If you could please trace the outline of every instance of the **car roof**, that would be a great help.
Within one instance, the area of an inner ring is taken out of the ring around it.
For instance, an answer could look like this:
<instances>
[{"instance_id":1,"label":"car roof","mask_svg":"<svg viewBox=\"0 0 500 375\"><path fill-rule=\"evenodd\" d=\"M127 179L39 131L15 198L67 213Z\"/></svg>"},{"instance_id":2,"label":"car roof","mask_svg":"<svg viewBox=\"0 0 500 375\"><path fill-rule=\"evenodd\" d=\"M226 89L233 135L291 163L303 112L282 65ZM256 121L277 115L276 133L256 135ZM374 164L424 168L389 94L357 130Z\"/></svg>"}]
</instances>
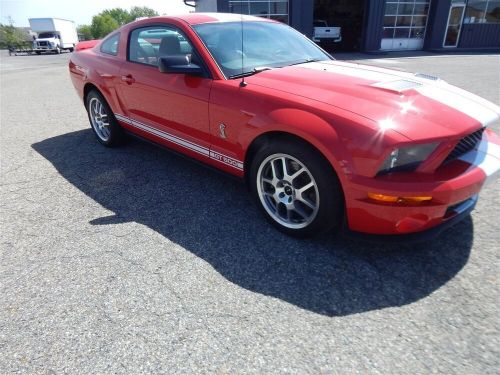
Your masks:
<instances>
[{"instance_id":1,"label":"car roof","mask_svg":"<svg viewBox=\"0 0 500 375\"><path fill-rule=\"evenodd\" d=\"M201 24L206 23L229 22L251 21L270 22L277 22L267 18L245 15L229 13L187 13L189 14L166 16L162 16L149 18L150 21L152 19L160 21L168 21L168 19L175 18L183 21L191 25Z\"/></svg>"}]
</instances>

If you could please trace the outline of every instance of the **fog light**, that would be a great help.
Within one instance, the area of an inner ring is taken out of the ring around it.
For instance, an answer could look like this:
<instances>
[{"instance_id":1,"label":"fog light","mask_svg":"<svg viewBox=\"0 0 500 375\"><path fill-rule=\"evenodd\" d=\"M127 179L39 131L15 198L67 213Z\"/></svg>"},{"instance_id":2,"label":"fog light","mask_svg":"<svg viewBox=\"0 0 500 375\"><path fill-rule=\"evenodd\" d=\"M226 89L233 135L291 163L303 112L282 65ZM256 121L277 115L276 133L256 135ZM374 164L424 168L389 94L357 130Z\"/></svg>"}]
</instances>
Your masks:
<instances>
[{"instance_id":1,"label":"fog light","mask_svg":"<svg viewBox=\"0 0 500 375\"><path fill-rule=\"evenodd\" d=\"M391 196L382 194L372 193L368 193L368 197L373 200L389 203L398 203L402 204L409 203L419 203L429 201L433 200L431 196L425 196L405 197Z\"/></svg>"}]
</instances>

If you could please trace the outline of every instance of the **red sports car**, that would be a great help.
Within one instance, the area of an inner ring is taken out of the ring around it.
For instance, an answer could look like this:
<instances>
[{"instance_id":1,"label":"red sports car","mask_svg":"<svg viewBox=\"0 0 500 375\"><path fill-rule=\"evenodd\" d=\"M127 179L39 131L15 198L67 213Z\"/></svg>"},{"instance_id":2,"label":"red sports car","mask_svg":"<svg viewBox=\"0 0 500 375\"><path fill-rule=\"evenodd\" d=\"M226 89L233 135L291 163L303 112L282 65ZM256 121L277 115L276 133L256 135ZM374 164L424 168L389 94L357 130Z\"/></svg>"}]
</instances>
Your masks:
<instances>
[{"instance_id":1,"label":"red sports car","mask_svg":"<svg viewBox=\"0 0 500 375\"><path fill-rule=\"evenodd\" d=\"M369 235L403 235L409 238L426 238L457 222L474 208L481 186L500 168L500 140L487 126L499 120L500 108L484 99L450 85L435 77L337 61L304 36L286 25L266 19L237 15L196 13L178 17L156 17L127 24L90 48L73 53L69 65L72 81L87 110L92 129L100 142L106 146L118 146L126 132L150 140L244 179L264 215L283 232L297 236L306 236L337 227L344 227L348 232Z\"/></svg>"}]
</instances>

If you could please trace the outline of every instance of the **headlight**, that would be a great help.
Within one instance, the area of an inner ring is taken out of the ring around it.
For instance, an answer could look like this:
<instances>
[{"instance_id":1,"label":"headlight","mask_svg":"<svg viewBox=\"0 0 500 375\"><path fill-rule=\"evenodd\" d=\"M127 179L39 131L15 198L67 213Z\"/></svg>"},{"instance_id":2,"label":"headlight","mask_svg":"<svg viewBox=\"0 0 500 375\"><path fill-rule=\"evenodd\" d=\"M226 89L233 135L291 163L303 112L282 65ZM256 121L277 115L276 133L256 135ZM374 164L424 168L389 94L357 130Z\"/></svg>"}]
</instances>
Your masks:
<instances>
[{"instance_id":1,"label":"headlight","mask_svg":"<svg viewBox=\"0 0 500 375\"><path fill-rule=\"evenodd\" d=\"M54 42L49 42L49 43L52 47L56 45L55 44Z\"/></svg>"},{"instance_id":2,"label":"headlight","mask_svg":"<svg viewBox=\"0 0 500 375\"><path fill-rule=\"evenodd\" d=\"M380 174L398 171L413 171L424 161L428 158L431 153L435 150L439 143L430 143L428 144L423 144L395 149L383 163L379 171Z\"/></svg>"}]
</instances>

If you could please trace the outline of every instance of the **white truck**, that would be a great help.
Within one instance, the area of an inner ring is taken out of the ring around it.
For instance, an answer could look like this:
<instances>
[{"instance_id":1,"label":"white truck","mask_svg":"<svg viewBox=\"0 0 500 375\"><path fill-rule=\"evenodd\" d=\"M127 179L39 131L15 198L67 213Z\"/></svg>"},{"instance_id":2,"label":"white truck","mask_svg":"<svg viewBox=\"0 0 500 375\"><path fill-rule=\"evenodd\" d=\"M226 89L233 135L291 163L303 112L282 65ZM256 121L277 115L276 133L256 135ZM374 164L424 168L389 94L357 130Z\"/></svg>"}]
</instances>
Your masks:
<instances>
[{"instance_id":1,"label":"white truck","mask_svg":"<svg viewBox=\"0 0 500 375\"><path fill-rule=\"evenodd\" d=\"M314 26L313 41L318 43L327 39L331 39L335 43L342 41L341 31L341 27L329 27L326 21L322 20L314 20Z\"/></svg>"},{"instance_id":2,"label":"white truck","mask_svg":"<svg viewBox=\"0 0 500 375\"><path fill-rule=\"evenodd\" d=\"M78 37L76 27L74 21L56 18L30 18L29 21L31 30L37 33L38 37L33 41L33 50L38 54L50 51L59 54L63 50L73 51L75 46L78 42Z\"/></svg>"}]
</instances>

